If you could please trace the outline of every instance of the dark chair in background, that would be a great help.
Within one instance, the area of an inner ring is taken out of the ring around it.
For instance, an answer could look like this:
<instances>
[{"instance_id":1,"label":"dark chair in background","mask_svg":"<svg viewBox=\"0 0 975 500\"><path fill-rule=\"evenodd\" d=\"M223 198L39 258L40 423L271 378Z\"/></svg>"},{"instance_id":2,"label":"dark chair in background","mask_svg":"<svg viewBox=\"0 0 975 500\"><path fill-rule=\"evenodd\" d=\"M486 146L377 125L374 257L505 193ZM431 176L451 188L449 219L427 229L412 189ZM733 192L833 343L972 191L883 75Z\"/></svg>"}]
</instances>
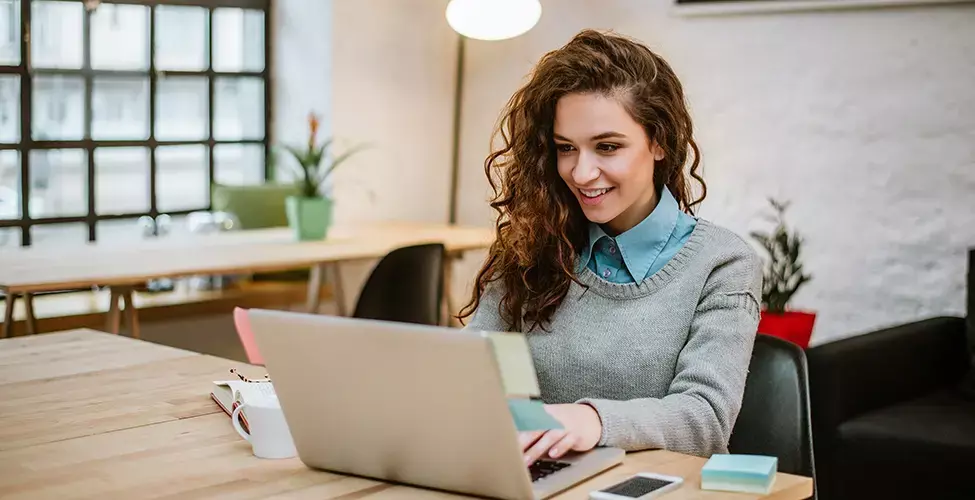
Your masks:
<instances>
[{"instance_id":1,"label":"dark chair in background","mask_svg":"<svg viewBox=\"0 0 975 500\"><path fill-rule=\"evenodd\" d=\"M971 354L966 336L966 320L958 317L940 317L898 326L814 347L807 351L820 499L824 500L926 498L943 500L975 498L975 481L970 477L975 471L975 400L963 390L965 376L971 373ZM974 314L971 298L975 286L973 272L970 268L968 275L969 304L968 319Z\"/></svg>"},{"instance_id":2,"label":"dark chair in background","mask_svg":"<svg viewBox=\"0 0 975 500\"><path fill-rule=\"evenodd\" d=\"M729 442L730 453L771 455L778 457L779 471L815 478L806 360L804 350L795 344L772 336L759 334L755 342L741 409Z\"/></svg>"},{"instance_id":3,"label":"dark chair in background","mask_svg":"<svg viewBox=\"0 0 975 500\"><path fill-rule=\"evenodd\" d=\"M353 314L355 318L433 325L439 325L442 305L445 250L443 244L428 244L405 247L394 250L381 259L368 278L361 291Z\"/></svg>"}]
</instances>

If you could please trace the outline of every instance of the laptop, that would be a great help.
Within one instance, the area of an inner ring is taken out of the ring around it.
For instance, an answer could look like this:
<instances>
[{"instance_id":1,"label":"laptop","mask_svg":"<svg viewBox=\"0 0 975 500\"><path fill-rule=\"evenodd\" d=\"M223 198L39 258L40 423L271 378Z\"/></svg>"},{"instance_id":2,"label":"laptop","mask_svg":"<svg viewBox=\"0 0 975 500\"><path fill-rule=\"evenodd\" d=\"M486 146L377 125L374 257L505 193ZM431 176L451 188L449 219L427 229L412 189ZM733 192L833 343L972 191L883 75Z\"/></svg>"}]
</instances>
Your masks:
<instances>
[{"instance_id":1,"label":"laptop","mask_svg":"<svg viewBox=\"0 0 975 500\"><path fill-rule=\"evenodd\" d=\"M484 334L447 328L277 311L252 309L248 313L254 334L292 434L301 461L312 468L459 493L510 500L545 499L622 462L623 450L600 447L585 453L569 455L557 461L541 461L526 468L514 421L510 414L490 341Z\"/></svg>"}]
</instances>

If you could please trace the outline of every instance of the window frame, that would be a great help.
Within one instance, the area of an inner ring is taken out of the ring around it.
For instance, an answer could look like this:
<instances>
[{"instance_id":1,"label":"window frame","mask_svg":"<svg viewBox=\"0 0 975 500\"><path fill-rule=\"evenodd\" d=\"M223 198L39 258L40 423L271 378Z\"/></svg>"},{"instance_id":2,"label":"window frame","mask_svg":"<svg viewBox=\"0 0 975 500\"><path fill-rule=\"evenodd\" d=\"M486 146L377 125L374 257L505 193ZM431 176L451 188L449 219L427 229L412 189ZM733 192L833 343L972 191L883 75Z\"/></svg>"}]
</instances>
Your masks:
<instances>
[{"instance_id":1,"label":"window frame","mask_svg":"<svg viewBox=\"0 0 975 500\"><path fill-rule=\"evenodd\" d=\"M18 143L0 143L0 152L15 151L19 153L19 185L20 219L0 219L0 229L21 228L21 246L31 246L31 228L40 225L67 223L83 223L87 225L89 242L97 241L98 221L133 219L148 216L154 219L160 214L183 215L197 211L211 209L215 169L215 146L229 144L261 145L263 149L262 177L269 181L269 172L266 161L271 142L271 40L272 12L269 0L103 0L100 4L128 4L148 7L148 70L108 70L91 68L91 11L85 7L82 24L83 64L81 69L30 68L30 54L31 0L20 0L20 60L16 66L0 65L0 76L15 75L20 79L19 127L20 134ZM32 150L74 149L85 151L87 164L86 186L87 210L85 215L73 216L32 217L29 210L30 194L29 157ZM148 111L149 137L145 140L104 140L91 138L93 81L99 77L127 77L148 78ZM96 180L95 149L106 147L143 147L149 150L149 210L144 212L101 214L96 213ZM199 7L207 9L208 68L198 71L156 70L155 52L156 5ZM84 134L81 140L35 140L32 135L32 116L33 79L37 76L65 76L82 77L85 83L84 98ZM208 149L208 205L192 209L160 212L157 201L158 178L156 152L160 146L204 145ZM157 141L155 131L158 80L160 76L207 78L208 131L206 139ZM264 18L264 62L262 71L225 72L213 70L214 41L213 14L217 8L242 8L262 11ZM214 134L216 84L219 79L228 77L237 79L260 78L264 88L263 117L264 133L262 139L216 140ZM85 5L86 0L58 0Z\"/></svg>"}]
</instances>

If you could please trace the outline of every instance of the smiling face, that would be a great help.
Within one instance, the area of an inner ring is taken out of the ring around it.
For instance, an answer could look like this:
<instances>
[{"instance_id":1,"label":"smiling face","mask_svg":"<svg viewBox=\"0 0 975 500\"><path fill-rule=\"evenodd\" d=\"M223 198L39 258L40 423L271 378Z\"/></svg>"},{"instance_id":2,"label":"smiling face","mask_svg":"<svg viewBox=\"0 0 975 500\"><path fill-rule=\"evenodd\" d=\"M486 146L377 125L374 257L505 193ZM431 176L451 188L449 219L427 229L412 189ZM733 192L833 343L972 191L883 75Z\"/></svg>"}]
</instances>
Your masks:
<instances>
[{"instance_id":1,"label":"smiling face","mask_svg":"<svg viewBox=\"0 0 975 500\"><path fill-rule=\"evenodd\" d=\"M558 172L578 201L588 220L606 226L613 234L619 234L633 227L650 214L658 201L653 179L655 161L663 160L663 150L650 142L644 129L616 99L598 94L582 93L564 95L557 101L554 128L554 137L557 153Z\"/></svg>"}]
</instances>

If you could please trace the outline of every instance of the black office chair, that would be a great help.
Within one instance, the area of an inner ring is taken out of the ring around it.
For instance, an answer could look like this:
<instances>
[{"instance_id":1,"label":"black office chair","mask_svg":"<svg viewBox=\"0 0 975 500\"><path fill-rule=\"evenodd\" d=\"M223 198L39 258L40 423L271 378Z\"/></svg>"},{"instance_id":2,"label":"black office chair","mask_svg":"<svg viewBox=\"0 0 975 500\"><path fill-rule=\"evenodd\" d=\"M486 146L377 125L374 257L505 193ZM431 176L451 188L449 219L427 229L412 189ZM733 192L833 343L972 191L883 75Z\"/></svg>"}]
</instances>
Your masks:
<instances>
[{"instance_id":1,"label":"black office chair","mask_svg":"<svg viewBox=\"0 0 975 500\"><path fill-rule=\"evenodd\" d=\"M380 260L363 287L354 310L353 317L358 318L431 325L439 325L443 287L444 246L440 244L426 244L400 248L392 251Z\"/></svg>"},{"instance_id":2,"label":"black office chair","mask_svg":"<svg viewBox=\"0 0 975 500\"><path fill-rule=\"evenodd\" d=\"M773 336L758 334L755 342L741 409L728 446L731 453L769 455L778 457L778 471L802 475L815 479L813 448L806 360L804 350L792 343Z\"/></svg>"}]
</instances>

